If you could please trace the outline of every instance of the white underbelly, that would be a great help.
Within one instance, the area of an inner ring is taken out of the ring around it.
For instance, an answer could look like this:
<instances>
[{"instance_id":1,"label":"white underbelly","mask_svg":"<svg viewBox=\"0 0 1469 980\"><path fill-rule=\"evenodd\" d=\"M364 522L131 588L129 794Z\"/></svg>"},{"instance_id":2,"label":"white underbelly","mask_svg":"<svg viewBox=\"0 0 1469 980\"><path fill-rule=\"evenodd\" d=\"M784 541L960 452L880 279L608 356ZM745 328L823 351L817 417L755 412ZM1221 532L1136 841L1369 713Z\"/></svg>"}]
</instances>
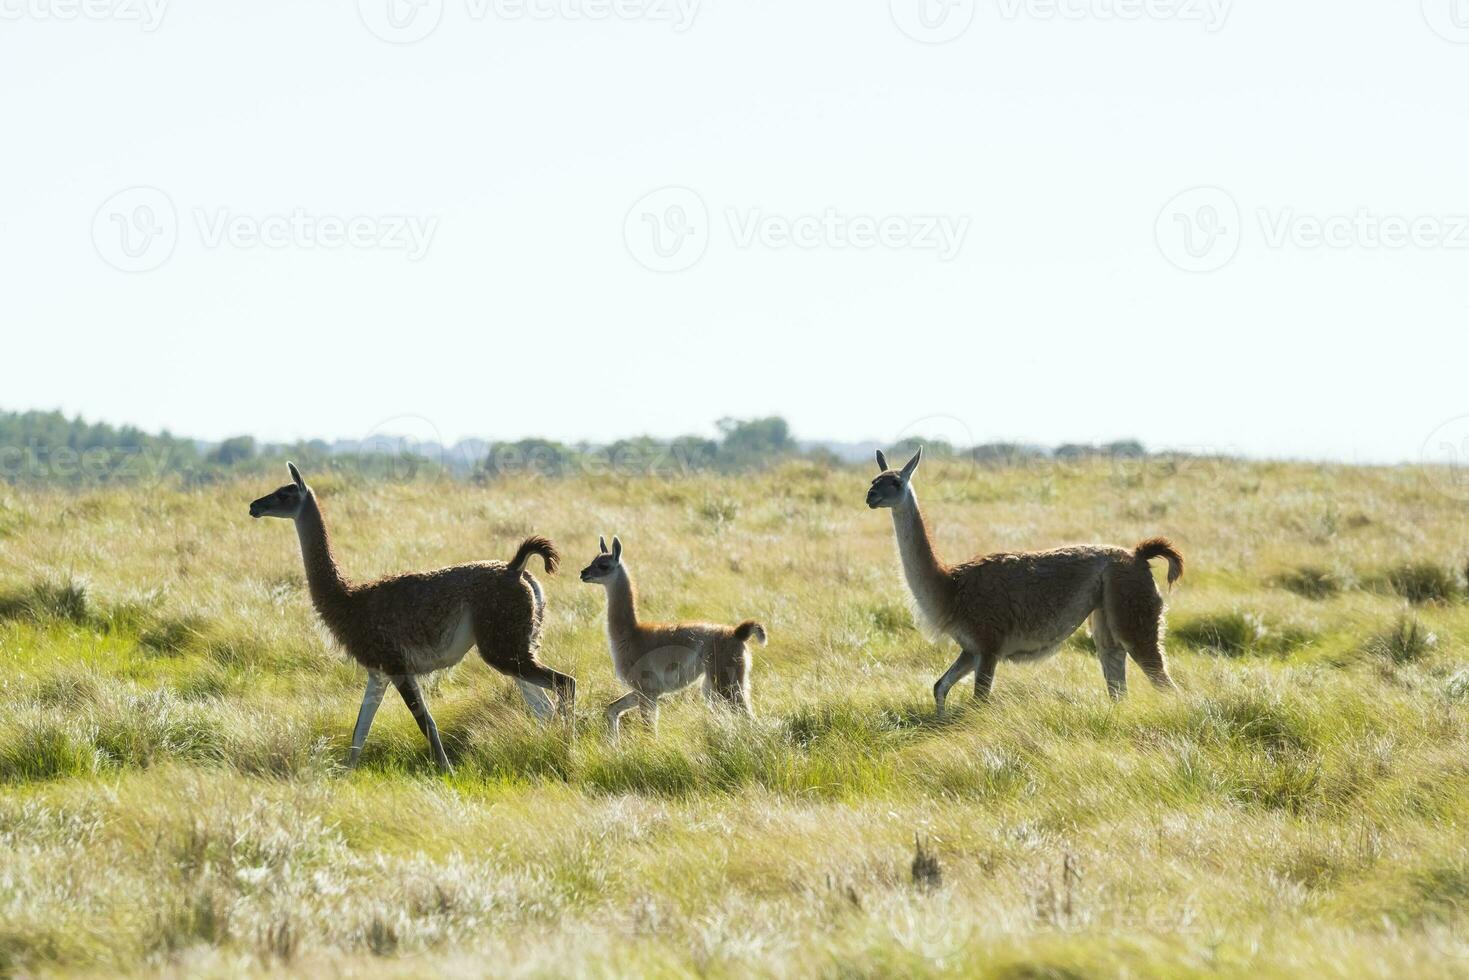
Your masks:
<instances>
[{"instance_id":1,"label":"white underbelly","mask_svg":"<svg viewBox=\"0 0 1469 980\"><path fill-rule=\"evenodd\" d=\"M1025 634L1015 634L1007 637L999 655L1001 659L1017 661L1037 661L1054 655L1085 621L1093 608L1090 598L1082 596L1043 629L1034 629Z\"/></svg>"},{"instance_id":2,"label":"white underbelly","mask_svg":"<svg viewBox=\"0 0 1469 980\"><path fill-rule=\"evenodd\" d=\"M634 689L648 695L671 694L691 684L702 676L704 669L702 652L699 648L670 645L634 657L625 652L614 652L614 671L623 682Z\"/></svg>"},{"instance_id":3,"label":"white underbelly","mask_svg":"<svg viewBox=\"0 0 1469 980\"><path fill-rule=\"evenodd\" d=\"M1000 659L1021 662L1042 660L1057 653L1067 637L1063 636L1058 640L1049 637L1041 638L1016 637L1007 642L1000 655Z\"/></svg>"},{"instance_id":4,"label":"white underbelly","mask_svg":"<svg viewBox=\"0 0 1469 980\"><path fill-rule=\"evenodd\" d=\"M470 614L466 608L459 616L437 643L427 647L405 649L405 658L411 671L416 674L425 674L452 666L460 661L474 645L475 641Z\"/></svg>"}]
</instances>

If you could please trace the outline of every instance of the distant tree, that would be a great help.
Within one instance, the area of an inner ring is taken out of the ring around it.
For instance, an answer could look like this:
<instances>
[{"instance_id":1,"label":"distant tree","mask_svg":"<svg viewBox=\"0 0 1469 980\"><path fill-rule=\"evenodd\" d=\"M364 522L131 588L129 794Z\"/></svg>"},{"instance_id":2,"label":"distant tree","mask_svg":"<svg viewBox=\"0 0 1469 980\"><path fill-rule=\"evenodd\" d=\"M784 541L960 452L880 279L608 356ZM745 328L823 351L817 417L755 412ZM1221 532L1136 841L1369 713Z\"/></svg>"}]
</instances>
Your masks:
<instances>
[{"instance_id":1,"label":"distant tree","mask_svg":"<svg viewBox=\"0 0 1469 980\"><path fill-rule=\"evenodd\" d=\"M0 480L22 482L46 482L64 484L127 481L189 470L199 460L196 444L167 434L150 435L132 427L117 428L101 423L89 424L80 418L67 419L61 412L0 413Z\"/></svg>"},{"instance_id":2,"label":"distant tree","mask_svg":"<svg viewBox=\"0 0 1469 980\"><path fill-rule=\"evenodd\" d=\"M945 440L935 438L931 439L920 437L908 437L892 445L889 455L894 466L898 465L899 460L906 462L921 446L926 460L947 459L960 455L961 451Z\"/></svg>"},{"instance_id":3,"label":"distant tree","mask_svg":"<svg viewBox=\"0 0 1469 980\"><path fill-rule=\"evenodd\" d=\"M796 447L787 422L778 416L751 420L722 419L715 424L722 436L721 450L736 457L763 455L782 455L792 452Z\"/></svg>"},{"instance_id":4,"label":"distant tree","mask_svg":"<svg viewBox=\"0 0 1469 980\"><path fill-rule=\"evenodd\" d=\"M1109 457L1140 458L1146 456L1146 450L1142 443L1136 440L1121 440L1101 445L1089 444L1064 444L1056 448L1054 454L1056 458L1069 460L1093 457Z\"/></svg>"},{"instance_id":5,"label":"distant tree","mask_svg":"<svg viewBox=\"0 0 1469 980\"><path fill-rule=\"evenodd\" d=\"M253 460L256 455L256 443L253 437L247 435L228 438L219 444L207 457L207 462L221 466L228 467Z\"/></svg>"},{"instance_id":6,"label":"distant tree","mask_svg":"<svg viewBox=\"0 0 1469 980\"><path fill-rule=\"evenodd\" d=\"M1048 454L1045 450L1034 446L1028 446L1016 443L986 443L974 447L971 451L974 458L980 461L1002 465L1010 465L1025 461L1045 458Z\"/></svg>"},{"instance_id":7,"label":"distant tree","mask_svg":"<svg viewBox=\"0 0 1469 980\"><path fill-rule=\"evenodd\" d=\"M566 474L579 456L575 450L559 442L536 438L510 442L499 441L492 443L476 474L478 479L490 479L524 473L546 476L558 476Z\"/></svg>"},{"instance_id":8,"label":"distant tree","mask_svg":"<svg viewBox=\"0 0 1469 980\"><path fill-rule=\"evenodd\" d=\"M1144 458L1147 454L1146 449L1140 441L1134 440L1120 440L1108 444L1104 447L1104 451L1108 456L1128 458Z\"/></svg>"}]
</instances>

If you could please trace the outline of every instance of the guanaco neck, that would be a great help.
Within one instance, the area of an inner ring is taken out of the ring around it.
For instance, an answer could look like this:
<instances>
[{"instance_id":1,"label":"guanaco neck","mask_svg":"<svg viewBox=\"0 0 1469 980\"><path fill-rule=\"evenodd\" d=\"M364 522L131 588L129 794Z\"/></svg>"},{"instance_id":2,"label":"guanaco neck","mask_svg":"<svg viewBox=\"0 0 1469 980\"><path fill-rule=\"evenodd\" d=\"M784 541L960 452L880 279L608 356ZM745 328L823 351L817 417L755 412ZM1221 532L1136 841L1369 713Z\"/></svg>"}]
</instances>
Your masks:
<instances>
[{"instance_id":1,"label":"guanaco neck","mask_svg":"<svg viewBox=\"0 0 1469 980\"><path fill-rule=\"evenodd\" d=\"M607 584L608 606L608 625L609 635L615 640L629 639L637 633L638 627L635 588L625 565L619 563L615 572Z\"/></svg>"},{"instance_id":2,"label":"guanaco neck","mask_svg":"<svg viewBox=\"0 0 1469 980\"><path fill-rule=\"evenodd\" d=\"M335 628L346 614L346 606L349 598L348 585L335 562L326 525L314 494L308 493L295 523L298 534L309 590L314 607L330 627Z\"/></svg>"},{"instance_id":3,"label":"guanaco neck","mask_svg":"<svg viewBox=\"0 0 1469 980\"><path fill-rule=\"evenodd\" d=\"M949 597L950 587L949 568L937 557L932 544L928 527L920 509L915 491L910 484L899 504L892 510L898 547L905 578L921 609L929 619L941 618Z\"/></svg>"}]
</instances>

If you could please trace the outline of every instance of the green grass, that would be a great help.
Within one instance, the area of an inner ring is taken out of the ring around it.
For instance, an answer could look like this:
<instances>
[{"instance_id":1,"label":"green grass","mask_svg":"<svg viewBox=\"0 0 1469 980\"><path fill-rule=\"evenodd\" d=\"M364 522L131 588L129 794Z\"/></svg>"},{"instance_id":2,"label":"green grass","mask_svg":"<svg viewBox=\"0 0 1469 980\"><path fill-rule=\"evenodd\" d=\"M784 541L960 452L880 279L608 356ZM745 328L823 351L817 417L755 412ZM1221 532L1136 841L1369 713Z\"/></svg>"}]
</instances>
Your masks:
<instances>
[{"instance_id":1,"label":"green grass","mask_svg":"<svg viewBox=\"0 0 1469 980\"><path fill-rule=\"evenodd\" d=\"M1415 561L1398 565L1390 569L1383 577L1393 592L1412 603L1417 604L1450 602L1461 597L1463 593L1457 569L1429 562Z\"/></svg>"},{"instance_id":2,"label":"green grass","mask_svg":"<svg viewBox=\"0 0 1469 980\"><path fill-rule=\"evenodd\" d=\"M551 535L573 571L594 554L598 533L622 535L650 617L761 618L772 642L755 654L753 722L707 712L693 691L667 703L656 739L632 716L611 745L600 710L621 692L607 662L602 593L567 574L543 579L550 605L543 657L581 682L575 724L542 728L527 715L513 686L473 658L425 686L456 772L439 775L406 708L387 700L356 772L342 769L363 678L327 645L306 599L294 536L283 523L249 521L244 504L268 488L227 483L196 491L5 492L0 528L0 974L459 974L721 976L1451 976L1469 973L1469 735L1469 610L1460 576L1469 535L1455 502L1427 495L1413 470L1146 461L974 469L927 465L919 480L943 556L1170 535L1188 557L1189 574L1170 596L1169 656L1180 694L1158 696L1132 671L1132 696L1112 704L1084 633L1043 665L1002 665L988 704L956 687L945 719L934 718L930 689L954 651L918 633L897 566L890 519L863 506L867 474L800 463L768 475L617 480L513 478L489 485L322 483L342 566L355 577L510 554L526 532Z\"/></svg>"},{"instance_id":3,"label":"green grass","mask_svg":"<svg viewBox=\"0 0 1469 980\"><path fill-rule=\"evenodd\" d=\"M1308 599L1323 600L1331 598L1339 594L1346 586L1339 573L1316 566L1303 566L1286 572L1277 577L1276 581L1279 586L1295 594Z\"/></svg>"},{"instance_id":4,"label":"green grass","mask_svg":"<svg viewBox=\"0 0 1469 980\"><path fill-rule=\"evenodd\" d=\"M1291 622L1280 622L1254 612L1231 611L1181 619L1171 630L1171 639L1202 651L1230 657L1252 654L1275 656L1285 655L1308 646L1318 637L1313 630Z\"/></svg>"},{"instance_id":5,"label":"green grass","mask_svg":"<svg viewBox=\"0 0 1469 980\"><path fill-rule=\"evenodd\" d=\"M1367 649L1371 653L1399 665L1417 662L1429 656L1438 644L1438 636L1424 627L1418 618L1403 615L1394 626L1377 634L1368 642Z\"/></svg>"}]
</instances>

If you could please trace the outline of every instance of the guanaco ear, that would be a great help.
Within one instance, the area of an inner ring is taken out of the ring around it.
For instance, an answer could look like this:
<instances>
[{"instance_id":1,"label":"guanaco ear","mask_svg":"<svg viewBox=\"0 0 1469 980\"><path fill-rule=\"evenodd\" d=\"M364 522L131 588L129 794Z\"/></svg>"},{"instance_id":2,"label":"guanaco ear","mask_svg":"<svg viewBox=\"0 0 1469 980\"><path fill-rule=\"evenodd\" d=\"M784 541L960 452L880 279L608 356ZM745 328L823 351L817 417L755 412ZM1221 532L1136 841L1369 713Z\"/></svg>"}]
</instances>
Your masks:
<instances>
[{"instance_id":1,"label":"guanaco ear","mask_svg":"<svg viewBox=\"0 0 1469 980\"><path fill-rule=\"evenodd\" d=\"M605 538L604 536L599 536L599 553L604 554L608 553L608 549Z\"/></svg>"},{"instance_id":2,"label":"guanaco ear","mask_svg":"<svg viewBox=\"0 0 1469 980\"><path fill-rule=\"evenodd\" d=\"M615 535L612 543L612 554L615 559L620 561L620 557L622 552L622 546L618 537Z\"/></svg>"},{"instance_id":3,"label":"guanaco ear","mask_svg":"<svg viewBox=\"0 0 1469 980\"><path fill-rule=\"evenodd\" d=\"M876 461L880 472L886 472L888 468L887 462L884 453L880 450L876 450Z\"/></svg>"},{"instance_id":4,"label":"guanaco ear","mask_svg":"<svg viewBox=\"0 0 1469 980\"><path fill-rule=\"evenodd\" d=\"M304 492L307 488L305 482L296 466L293 462L288 462L288 469L292 479L296 486Z\"/></svg>"},{"instance_id":5,"label":"guanaco ear","mask_svg":"<svg viewBox=\"0 0 1469 980\"><path fill-rule=\"evenodd\" d=\"M909 462L904 465L900 475L906 483L909 479L918 466L922 455L922 447L920 446L918 450Z\"/></svg>"}]
</instances>

